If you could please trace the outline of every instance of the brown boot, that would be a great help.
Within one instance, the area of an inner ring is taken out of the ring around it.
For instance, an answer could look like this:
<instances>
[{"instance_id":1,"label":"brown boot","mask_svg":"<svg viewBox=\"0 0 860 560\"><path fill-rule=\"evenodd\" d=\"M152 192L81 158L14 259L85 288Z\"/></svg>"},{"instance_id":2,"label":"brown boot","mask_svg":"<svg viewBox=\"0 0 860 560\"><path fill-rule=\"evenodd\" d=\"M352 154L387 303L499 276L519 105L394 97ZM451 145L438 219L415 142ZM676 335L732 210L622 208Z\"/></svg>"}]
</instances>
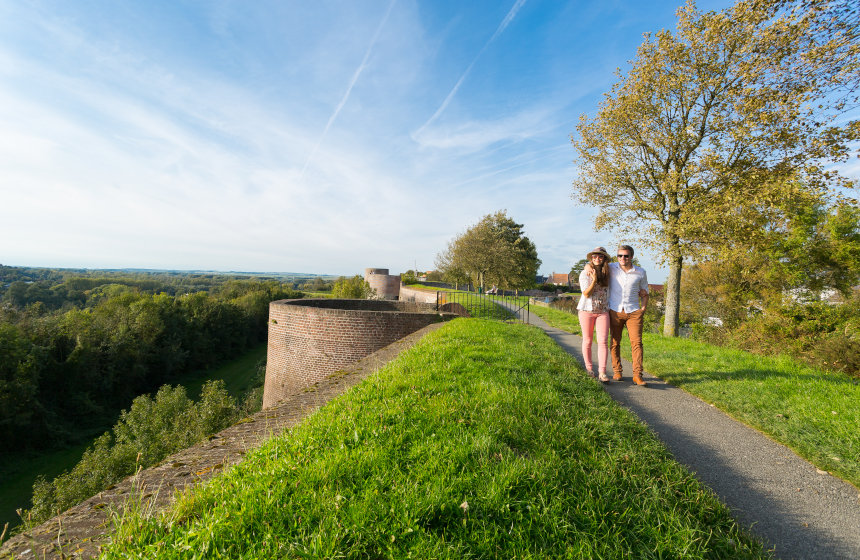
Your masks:
<instances>
[{"instance_id":1,"label":"brown boot","mask_svg":"<svg viewBox=\"0 0 860 560\"><path fill-rule=\"evenodd\" d=\"M637 385L642 386L646 386L647 384L641 376L641 374L634 374L633 378L633 382Z\"/></svg>"},{"instance_id":2,"label":"brown boot","mask_svg":"<svg viewBox=\"0 0 860 560\"><path fill-rule=\"evenodd\" d=\"M616 372L613 376L613 380L618 381L619 381L623 380L623 376L622 373L618 372Z\"/></svg>"}]
</instances>

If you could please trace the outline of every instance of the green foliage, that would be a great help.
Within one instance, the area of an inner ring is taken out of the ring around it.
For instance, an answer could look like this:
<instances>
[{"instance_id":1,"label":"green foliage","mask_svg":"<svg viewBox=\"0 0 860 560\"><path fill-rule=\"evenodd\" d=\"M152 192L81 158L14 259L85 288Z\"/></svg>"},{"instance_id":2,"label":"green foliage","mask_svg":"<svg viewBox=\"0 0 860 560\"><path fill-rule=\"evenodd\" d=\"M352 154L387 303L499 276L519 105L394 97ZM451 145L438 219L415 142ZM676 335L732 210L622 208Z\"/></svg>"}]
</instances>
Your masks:
<instances>
[{"instance_id":1,"label":"green foliage","mask_svg":"<svg viewBox=\"0 0 860 560\"><path fill-rule=\"evenodd\" d=\"M0 433L34 428L34 419L40 407L37 398L40 365L37 353L31 341L12 325L0 323ZM45 430L43 425L39 431Z\"/></svg>"},{"instance_id":2,"label":"green foliage","mask_svg":"<svg viewBox=\"0 0 860 560\"><path fill-rule=\"evenodd\" d=\"M834 170L832 163L847 161L860 134L860 123L845 118L846 109L860 102L860 32L856 9L843 2L827 0L741 0L721 11L700 12L692 1L680 9L676 33L665 30L646 36L627 72L605 97L595 118L582 117L573 143L581 166L573 183L575 201L601 208L594 224L633 236L657 251L670 269L667 282L665 335L676 336L679 319L680 279L684 259L706 257L733 242L764 232L781 205L803 206L841 194L837 187L853 183Z\"/></svg>"},{"instance_id":3,"label":"green foliage","mask_svg":"<svg viewBox=\"0 0 860 560\"><path fill-rule=\"evenodd\" d=\"M406 285L411 285L418 284L419 281L414 270L409 270L401 275L401 282Z\"/></svg>"},{"instance_id":4,"label":"green foliage","mask_svg":"<svg viewBox=\"0 0 860 560\"><path fill-rule=\"evenodd\" d=\"M305 291L318 292L326 292L331 290L333 286L333 282L326 281L324 278L317 276L313 280L304 283L300 285L300 288Z\"/></svg>"},{"instance_id":5,"label":"green foliage","mask_svg":"<svg viewBox=\"0 0 860 560\"><path fill-rule=\"evenodd\" d=\"M302 297L280 281L227 278L205 279L198 275L125 277L117 275L66 278L0 267L0 272L11 278L33 278L46 284L45 297L58 292L57 286L67 286L70 293L83 294L83 300L64 300L55 311L31 301L24 308L14 306L16 290L4 294L7 305L0 306L0 452L35 448L43 448L69 440L71 433L105 428L136 395L151 391L183 374L212 367L266 340L268 305L271 300ZM207 291L183 292L185 287L201 288L208 280ZM147 291L168 287L177 294ZM20 285L33 287L32 280L21 280Z\"/></svg>"},{"instance_id":6,"label":"green foliage","mask_svg":"<svg viewBox=\"0 0 860 560\"><path fill-rule=\"evenodd\" d=\"M249 454L241 464L179 498L170 512L145 519L131 514L124 519L102 558L218 556L234 558L532 558L766 558L763 547L739 527L726 508L685 469L673 461L654 435L586 376L573 359L535 328L460 318L431 334L368 380L290 430Z\"/></svg>"},{"instance_id":7,"label":"green foliage","mask_svg":"<svg viewBox=\"0 0 860 560\"><path fill-rule=\"evenodd\" d=\"M827 207L818 203L800 207L785 206L778 219L772 221L765 232L735 244L719 258L699 263L684 271L682 286L684 299L683 318L694 325L693 335L700 340L729 345L765 354L788 353L813 365L855 376L860 375L856 353L860 307L860 296L851 288L860 281L860 209L842 203ZM841 291L842 302L837 303L820 300ZM713 318L718 318L722 326L706 326L705 322L714 322Z\"/></svg>"},{"instance_id":8,"label":"green foliage","mask_svg":"<svg viewBox=\"0 0 860 560\"><path fill-rule=\"evenodd\" d=\"M816 367L841 372L860 379L860 291L853 298L843 304L835 305L822 302L802 303L767 308L764 312L751 317L726 335L725 344L766 355L784 354L792 356Z\"/></svg>"},{"instance_id":9,"label":"green foliage","mask_svg":"<svg viewBox=\"0 0 860 560\"><path fill-rule=\"evenodd\" d=\"M552 308L564 311L576 315L578 314L577 306L579 298L572 296L565 296L563 297L558 297L549 304L553 307Z\"/></svg>"},{"instance_id":10,"label":"green foliage","mask_svg":"<svg viewBox=\"0 0 860 560\"><path fill-rule=\"evenodd\" d=\"M446 251L437 255L436 265L444 274L448 282L459 284L470 280L477 286L485 288L492 283L503 289L525 289L533 286L535 277L541 263L534 244L523 233L523 225L517 223L502 210L493 214L486 215L476 224L450 242Z\"/></svg>"},{"instance_id":11,"label":"green foliage","mask_svg":"<svg viewBox=\"0 0 860 560\"><path fill-rule=\"evenodd\" d=\"M643 317L643 329L645 332L658 333L662 333L663 331L665 316L660 305L655 300L653 295L649 297L649 302Z\"/></svg>"},{"instance_id":12,"label":"green foliage","mask_svg":"<svg viewBox=\"0 0 860 560\"><path fill-rule=\"evenodd\" d=\"M588 259L581 259L572 266L569 274L570 278L574 281L578 281L579 276L589 262Z\"/></svg>"},{"instance_id":13,"label":"green foliage","mask_svg":"<svg viewBox=\"0 0 860 560\"><path fill-rule=\"evenodd\" d=\"M92 496L125 477L135 473L137 469L154 465L168 455L192 445L238 420L239 410L225 388L222 380L205 384L200 399L195 403L188 398L184 387L166 385L160 388L154 399L147 394L136 398L129 409L123 412L113 429L96 439L74 468L49 482L43 478L38 479L33 488L32 509L21 514L23 519L30 528Z\"/></svg>"},{"instance_id":14,"label":"green foliage","mask_svg":"<svg viewBox=\"0 0 860 560\"><path fill-rule=\"evenodd\" d=\"M369 299L376 296L376 292L364 279L360 274L350 278L342 277L337 279L332 289L332 296L341 299Z\"/></svg>"}]
</instances>

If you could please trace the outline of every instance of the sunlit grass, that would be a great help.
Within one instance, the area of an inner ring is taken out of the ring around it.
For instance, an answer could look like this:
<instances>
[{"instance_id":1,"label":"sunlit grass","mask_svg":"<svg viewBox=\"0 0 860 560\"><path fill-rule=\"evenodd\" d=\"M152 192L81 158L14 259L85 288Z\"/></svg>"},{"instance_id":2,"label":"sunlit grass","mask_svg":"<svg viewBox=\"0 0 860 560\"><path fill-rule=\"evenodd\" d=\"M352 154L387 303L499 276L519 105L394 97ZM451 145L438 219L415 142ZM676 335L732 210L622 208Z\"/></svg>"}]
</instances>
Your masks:
<instances>
[{"instance_id":1,"label":"sunlit grass","mask_svg":"<svg viewBox=\"0 0 860 560\"><path fill-rule=\"evenodd\" d=\"M766 433L778 441L787 445L820 468L835 473L860 488L860 383L841 374L819 370L786 356L768 357L678 338L669 338L646 333L643 340L646 370L717 406L734 417Z\"/></svg>"},{"instance_id":2,"label":"sunlit grass","mask_svg":"<svg viewBox=\"0 0 860 560\"><path fill-rule=\"evenodd\" d=\"M643 333L644 365L647 371L718 407L735 418L766 433L775 440L786 445L817 466L841 477L860 488L860 383L841 374L819 370L784 355L769 357L680 338L668 338L657 334ZM576 316L557 310L533 306L532 310L553 326L577 334L581 333ZM631 359L626 331L621 354L627 359Z\"/></svg>"},{"instance_id":3,"label":"sunlit grass","mask_svg":"<svg viewBox=\"0 0 860 560\"><path fill-rule=\"evenodd\" d=\"M268 558L765 558L760 545L740 530L725 508L675 461L647 429L609 398L566 353L534 327L460 318L429 335L361 385L331 403L297 427L249 454L243 462L200 488L181 497L170 512L150 519L130 514L124 517L105 558L183 557Z\"/></svg>"},{"instance_id":4,"label":"sunlit grass","mask_svg":"<svg viewBox=\"0 0 860 560\"><path fill-rule=\"evenodd\" d=\"M529 311L541 318L551 326L574 334L581 335L581 329L577 315L572 314L564 311L542 306L532 305Z\"/></svg>"},{"instance_id":5,"label":"sunlit grass","mask_svg":"<svg viewBox=\"0 0 860 560\"><path fill-rule=\"evenodd\" d=\"M447 292L444 296L444 302L458 303L463 306L470 315L474 317L502 320L502 321L515 319L517 317L512 312L497 302L504 302L507 298L483 296L473 293L457 293Z\"/></svg>"}]
</instances>

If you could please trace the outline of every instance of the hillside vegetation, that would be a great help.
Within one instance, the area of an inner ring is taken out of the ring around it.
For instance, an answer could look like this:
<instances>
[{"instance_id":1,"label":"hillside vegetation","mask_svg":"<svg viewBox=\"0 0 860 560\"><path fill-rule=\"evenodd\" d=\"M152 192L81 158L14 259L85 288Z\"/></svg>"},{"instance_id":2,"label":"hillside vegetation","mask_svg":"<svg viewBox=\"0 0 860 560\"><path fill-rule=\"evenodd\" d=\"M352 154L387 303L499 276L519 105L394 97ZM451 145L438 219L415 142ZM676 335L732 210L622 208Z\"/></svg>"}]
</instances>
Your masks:
<instances>
[{"instance_id":1,"label":"hillside vegetation","mask_svg":"<svg viewBox=\"0 0 860 560\"><path fill-rule=\"evenodd\" d=\"M0 451L9 452L52 447L113 424L116 413L140 393L150 392L188 372L206 369L238 356L266 339L269 301L302 295L289 285L275 280L240 279L227 276L87 272L0 267Z\"/></svg>"},{"instance_id":2,"label":"hillside vegetation","mask_svg":"<svg viewBox=\"0 0 860 560\"><path fill-rule=\"evenodd\" d=\"M297 427L249 454L244 461L204 486L183 495L171 510L155 517L127 511L118 522L118 533L104 558L179 558L204 556L238 558L312 557L373 558L596 558L600 557L765 558L761 545L739 529L726 508L671 457L650 432L585 375L573 359L535 328L474 319L457 319L429 336L360 386L320 410Z\"/></svg>"}]
</instances>

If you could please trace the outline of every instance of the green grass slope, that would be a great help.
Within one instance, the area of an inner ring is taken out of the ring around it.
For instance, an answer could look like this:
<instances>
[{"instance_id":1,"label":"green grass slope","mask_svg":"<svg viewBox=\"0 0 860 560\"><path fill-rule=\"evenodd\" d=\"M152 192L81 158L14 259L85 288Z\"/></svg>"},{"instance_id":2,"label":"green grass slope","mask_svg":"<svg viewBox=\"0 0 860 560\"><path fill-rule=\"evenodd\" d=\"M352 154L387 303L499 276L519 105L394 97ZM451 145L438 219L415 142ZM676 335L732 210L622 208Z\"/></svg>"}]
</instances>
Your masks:
<instances>
[{"instance_id":1,"label":"green grass slope","mask_svg":"<svg viewBox=\"0 0 860 560\"><path fill-rule=\"evenodd\" d=\"M681 338L670 338L646 332L643 336L645 370L716 406L736 419L760 430L775 440L789 447L819 468L830 472L860 488L860 382L839 373L816 369L785 355L765 356ZM558 310L532 306L531 310L554 327L580 334L577 316ZM621 355L630 360L629 344L625 332Z\"/></svg>"},{"instance_id":2,"label":"green grass slope","mask_svg":"<svg viewBox=\"0 0 860 560\"><path fill-rule=\"evenodd\" d=\"M105 558L324 558L766 558L761 545L740 530L726 508L677 463L647 429L621 408L562 351L536 328L460 318L428 336L373 377L325 407L291 431L273 439L207 485L182 496L171 511L153 517L126 512Z\"/></svg>"},{"instance_id":3,"label":"green grass slope","mask_svg":"<svg viewBox=\"0 0 860 560\"><path fill-rule=\"evenodd\" d=\"M762 431L822 469L832 472L860 488L860 383L842 374L813 368L787 356L763 356L688 340L647 334L643 338L646 370L718 407L737 419Z\"/></svg>"}]
</instances>

